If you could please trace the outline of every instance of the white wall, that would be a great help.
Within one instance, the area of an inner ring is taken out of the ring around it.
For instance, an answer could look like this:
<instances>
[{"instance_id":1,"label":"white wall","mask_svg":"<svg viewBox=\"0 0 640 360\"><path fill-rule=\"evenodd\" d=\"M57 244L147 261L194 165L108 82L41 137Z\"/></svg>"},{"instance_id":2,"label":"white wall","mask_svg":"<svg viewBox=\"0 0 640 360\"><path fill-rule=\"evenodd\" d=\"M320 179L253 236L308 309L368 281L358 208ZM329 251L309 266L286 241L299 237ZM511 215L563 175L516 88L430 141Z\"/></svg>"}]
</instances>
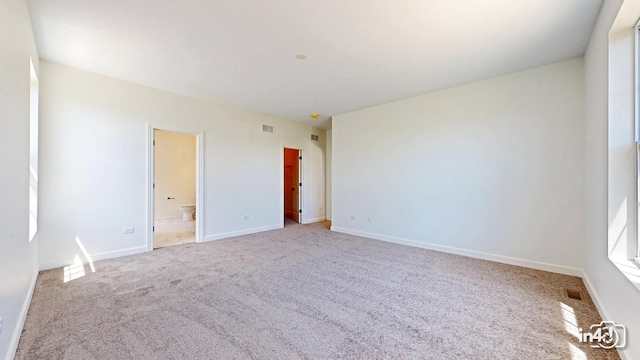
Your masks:
<instances>
[{"instance_id":1,"label":"white wall","mask_svg":"<svg viewBox=\"0 0 640 360\"><path fill-rule=\"evenodd\" d=\"M627 359L640 358L640 312L638 308L640 293L608 259L608 244L620 235L624 242L633 235L620 229L620 222L634 228L632 200L623 206L624 199L633 196L633 181L629 182L629 176L633 177L634 157L633 120L628 117L633 108L625 110L615 107L620 100L629 102L629 94L616 92L609 94L609 48L608 37L609 31L621 5L622 0L607 0L604 4L585 56L585 156L586 160L585 177L585 246L584 277L590 288L603 318L627 325L628 347L622 352ZM629 69L634 54L627 51L627 64L621 63L618 59L611 63L613 81L620 70ZM632 37L614 45L612 56L625 48L630 49ZM632 84L633 78L627 74L623 80ZM631 17L639 16L636 11ZM608 100L612 101L610 110ZM632 1L625 1L626 6ZM614 37L621 40L619 35Z\"/></svg>"},{"instance_id":2,"label":"white wall","mask_svg":"<svg viewBox=\"0 0 640 360\"><path fill-rule=\"evenodd\" d=\"M179 208L179 204L196 204L196 136L187 134L165 131L155 130L155 153L154 180L155 184L154 197L154 219L182 218L182 212Z\"/></svg>"},{"instance_id":3,"label":"white wall","mask_svg":"<svg viewBox=\"0 0 640 360\"><path fill-rule=\"evenodd\" d=\"M582 266L584 141L583 112L583 59L574 59L542 67L333 117L333 229L340 231L567 273L580 274Z\"/></svg>"},{"instance_id":4,"label":"white wall","mask_svg":"<svg viewBox=\"0 0 640 360\"><path fill-rule=\"evenodd\" d=\"M282 225L283 203L283 146L303 148L305 156L304 220L324 217L324 174L324 130L237 109L225 107L42 61L41 90L40 232L40 262L46 268L72 263L76 254L85 260L76 241L81 242L93 259L115 256L144 251L146 247L145 221L146 199L147 122L204 131L204 207L203 212L205 241L248 232L277 228ZM274 134L262 133L261 124L274 125ZM135 233L122 235L123 227L135 227ZM311 132L320 135L320 141L310 141Z\"/></svg>"},{"instance_id":5,"label":"white wall","mask_svg":"<svg viewBox=\"0 0 640 360\"><path fill-rule=\"evenodd\" d=\"M627 247L637 235L637 205L636 186L636 165L634 99L634 31L632 25L622 30L609 32L609 70L608 81L610 98L609 96L608 146L609 150L608 161L608 177L610 185L608 189L609 207L608 219L609 223L609 249L611 256L621 262L627 259Z\"/></svg>"},{"instance_id":6,"label":"white wall","mask_svg":"<svg viewBox=\"0 0 640 360\"><path fill-rule=\"evenodd\" d=\"M31 243L29 239L29 181L30 177L29 164L30 58L33 59L36 71L38 71L38 57L27 4L25 0L8 0L0 2L0 22L3 34L0 38L0 130L0 197L3 209L0 218L0 316L3 320L0 335L0 358L12 358L21 331L23 318L26 314L29 298L37 273L37 236Z\"/></svg>"},{"instance_id":7,"label":"white wall","mask_svg":"<svg viewBox=\"0 0 640 360\"><path fill-rule=\"evenodd\" d=\"M326 220L331 220L332 216L332 130L326 130L326 187L325 191L326 195Z\"/></svg>"}]
</instances>

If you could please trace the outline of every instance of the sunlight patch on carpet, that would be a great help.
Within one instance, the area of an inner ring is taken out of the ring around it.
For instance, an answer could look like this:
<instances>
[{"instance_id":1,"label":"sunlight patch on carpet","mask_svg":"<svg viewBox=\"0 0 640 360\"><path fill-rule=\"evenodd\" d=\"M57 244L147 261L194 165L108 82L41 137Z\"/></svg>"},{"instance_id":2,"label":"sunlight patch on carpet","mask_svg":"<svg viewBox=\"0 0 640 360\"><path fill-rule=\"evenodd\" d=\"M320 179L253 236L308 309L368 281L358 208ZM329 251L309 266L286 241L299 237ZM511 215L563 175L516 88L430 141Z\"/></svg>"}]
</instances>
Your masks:
<instances>
[{"instance_id":1,"label":"sunlight patch on carpet","mask_svg":"<svg viewBox=\"0 0 640 360\"><path fill-rule=\"evenodd\" d=\"M570 343L568 343L571 355L571 360L587 360L587 356L584 352L574 345Z\"/></svg>"},{"instance_id":2,"label":"sunlight patch on carpet","mask_svg":"<svg viewBox=\"0 0 640 360\"><path fill-rule=\"evenodd\" d=\"M579 329L574 309L570 306L560 302L560 305L566 331L572 335L579 339L580 337L579 333Z\"/></svg>"},{"instance_id":3,"label":"sunlight patch on carpet","mask_svg":"<svg viewBox=\"0 0 640 360\"><path fill-rule=\"evenodd\" d=\"M73 264L64 267L64 283L77 279L81 277L85 276L84 265L80 259L79 255L76 255L74 258Z\"/></svg>"}]
</instances>

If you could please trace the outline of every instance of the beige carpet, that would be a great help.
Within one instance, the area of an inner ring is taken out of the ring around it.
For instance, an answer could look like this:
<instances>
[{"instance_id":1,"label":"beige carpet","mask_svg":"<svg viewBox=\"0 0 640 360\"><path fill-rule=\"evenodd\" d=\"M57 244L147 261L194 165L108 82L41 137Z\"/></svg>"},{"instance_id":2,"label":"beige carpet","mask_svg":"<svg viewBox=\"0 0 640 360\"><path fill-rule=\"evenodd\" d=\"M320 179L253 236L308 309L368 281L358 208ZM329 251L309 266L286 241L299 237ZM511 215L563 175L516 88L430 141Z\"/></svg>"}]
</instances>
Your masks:
<instances>
[{"instance_id":1,"label":"beige carpet","mask_svg":"<svg viewBox=\"0 0 640 360\"><path fill-rule=\"evenodd\" d=\"M145 254L96 262L92 273L90 266L85 266L84 275L66 282L64 268L40 273L16 359L339 359L617 359L616 351L591 348L577 341L577 326L587 328L600 319L579 278L545 272L334 233L321 224L307 226L288 223L285 229L201 244L194 243L164 248ZM583 301L563 298L564 287L581 291L587 298Z\"/></svg>"}]
</instances>

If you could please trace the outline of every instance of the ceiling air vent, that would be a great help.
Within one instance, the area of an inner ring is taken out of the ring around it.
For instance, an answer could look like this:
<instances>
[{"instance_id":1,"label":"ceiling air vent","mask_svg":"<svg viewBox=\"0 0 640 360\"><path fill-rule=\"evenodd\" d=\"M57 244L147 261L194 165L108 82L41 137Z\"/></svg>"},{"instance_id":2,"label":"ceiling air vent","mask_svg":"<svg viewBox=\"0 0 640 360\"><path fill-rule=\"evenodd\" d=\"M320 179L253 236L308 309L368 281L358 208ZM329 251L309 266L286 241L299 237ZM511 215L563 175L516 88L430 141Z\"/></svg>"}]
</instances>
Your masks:
<instances>
[{"instance_id":1,"label":"ceiling air vent","mask_svg":"<svg viewBox=\"0 0 640 360\"><path fill-rule=\"evenodd\" d=\"M262 125L262 131L264 132L273 133L273 126L266 125Z\"/></svg>"},{"instance_id":2,"label":"ceiling air vent","mask_svg":"<svg viewBox=\"0 0 640 360\"><path fill-rule=\"evenodd\" d=\"M317 135L311 134L311 140L314 141L319 141L319 136Z\"/></svg>"}]
</instances>

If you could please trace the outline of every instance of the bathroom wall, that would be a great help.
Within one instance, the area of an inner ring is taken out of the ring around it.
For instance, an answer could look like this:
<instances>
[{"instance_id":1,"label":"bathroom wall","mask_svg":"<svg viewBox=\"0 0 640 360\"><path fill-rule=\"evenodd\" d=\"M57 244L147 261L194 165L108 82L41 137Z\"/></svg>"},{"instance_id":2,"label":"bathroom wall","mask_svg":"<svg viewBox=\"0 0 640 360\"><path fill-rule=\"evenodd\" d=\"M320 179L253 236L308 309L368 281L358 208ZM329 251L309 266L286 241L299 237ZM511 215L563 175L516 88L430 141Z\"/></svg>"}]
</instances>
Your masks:
<instances>
[{"instance_id":1,"label":"bathroom wall","mask_svg":"<svg viewBox=\"0 0 640 360\"><path fill-rule=\"evenodd\" d=\"M165 131L155 130L155 153L154 180L155 184L154 201L154 213L156 219L181 218L182 214L178 206L182 204L195 204L196 188L196 136L187 134Z\"/></svg>"}]
</instances>

